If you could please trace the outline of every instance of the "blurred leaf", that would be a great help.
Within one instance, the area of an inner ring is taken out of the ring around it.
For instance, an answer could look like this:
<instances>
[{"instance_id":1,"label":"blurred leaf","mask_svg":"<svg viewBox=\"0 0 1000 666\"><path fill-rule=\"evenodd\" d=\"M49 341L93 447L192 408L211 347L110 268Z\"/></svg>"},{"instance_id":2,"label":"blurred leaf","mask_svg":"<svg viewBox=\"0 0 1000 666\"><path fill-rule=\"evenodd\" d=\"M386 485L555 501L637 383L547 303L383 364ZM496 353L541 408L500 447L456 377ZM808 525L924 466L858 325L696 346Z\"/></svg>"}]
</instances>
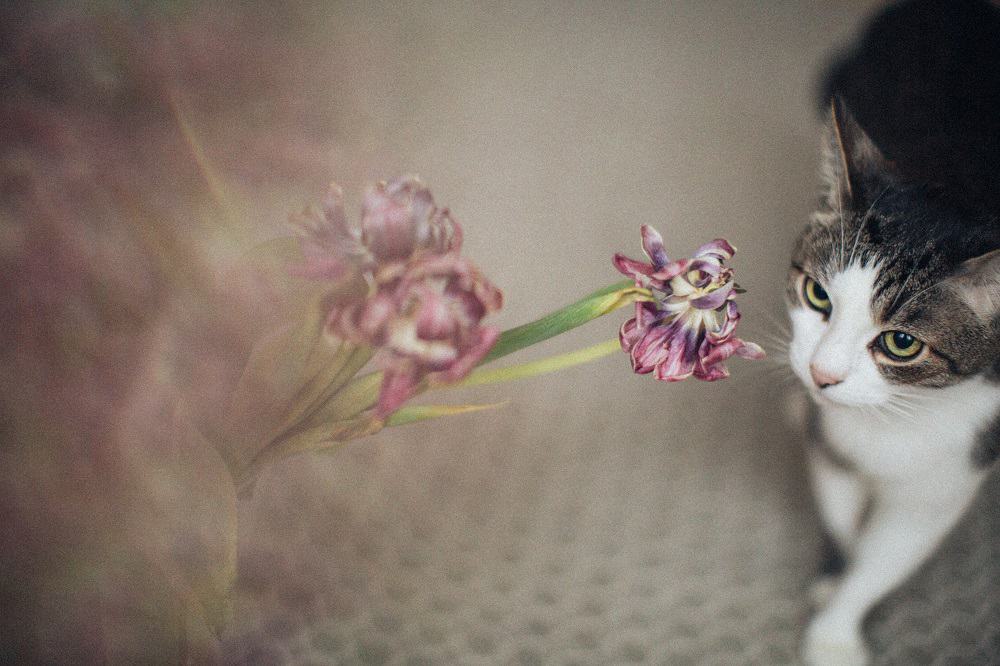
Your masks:
<instances>
[{"instance_id":1,"label":"blurred leaf","mask_svg":"<svg viewBox=\"0 0 1000 666\"><path fill-rule=\"evenodd\" d=\"M355 415L374 406L377 399L382 380L382 372L373 372L352 378L337 394L332 396L312 413L307 423L311 426L320 426L324 423L328 423L340 421Z\"/></svg>"},{"instance_id":2,"label":"blurred leaf","mask_svg":"<svg viewBox=\"0 0 1000 666\"><path fill-rule=\"evenodd\" d=\"M178 530L190 530L185 534L179 534L171 553L180 567L179 575L198 602L213 633L217 636L228 625L232 612L230 596L237 572L238 522L236 488L229 470L211 445L192 423L183 405L178 405L174 420L174 435L177 454L169 460L171 469L162 470L166 478L175 481L170 491L177 495L169 508L174 511L184 507L178 514L182 522Z\"/></svg>"},{"instance_id":3,"label":"blurred leaf","mask_svg":"<svg viewBox=\"0 0 1000 666\"><path fill-rule=\"evenodd\" d=\"M498 408L507 405L506 401L501 403L485 404L445 405L420 405L406 406L389 416L385 423L386 427L394 427L432 419L469 413Z\"/></svg>"},{"instance_id":4,"label":"blurred leaf","mask_svg":"<svg viewBox=\"0 0 1000 666\"><path fill-rule=\"evenodd\" d=\"M633 281L622 281L596 291L580 300L553 312L535 321L504 331L491 351L483 360L481 366L504 356L573 329L596 318L636 301L648 297L648 291L634 286Z\"/></svg>"},{"instance_id":5,"label":"blurred leaf","mask_svg":"<svg viewBox=\"0 0 1000 666\"><path fill-rule=\"evenodd\" d=\"M384 423L367 414L346 420L319 425L287 435L259 453L249 466L242 470L236 482L239 492L246 492L252 485L257 475L268 465L289 456L300 453L324 450L336 447L345 442L377 433L384 427Z\"/></svg>"},{"instance_id":6,"label":"blurred leaf","mask_svg":"<svg viewBox=\"0 0 1000 666\"><path fill-rule=\"evenodd\" d=\"M339 341L324 333L331 293L314 294L312 300L299 316L298 325L287 325L263 338L255 345L233 394L227 415L229 442L227 456L237 468L246 463L282 434L296 428L327 399L351 379L367 362L372 353L366 348Z\"/></svg>"},{"instance_id":7,"label":"blurred leaf","mask_svg":"<svg viewBox=\"0 0 1000 666\"><path fill-rule=\"evenodd\" d=\"M621 350L620 340L615 339L596 344L586 348L548 357L535 361L503 368L488 369L484 368L475 369L465 380L451 386L464 387L505 382L517 380L554 372L602 358Z\"/></svg>"}]
</instances>

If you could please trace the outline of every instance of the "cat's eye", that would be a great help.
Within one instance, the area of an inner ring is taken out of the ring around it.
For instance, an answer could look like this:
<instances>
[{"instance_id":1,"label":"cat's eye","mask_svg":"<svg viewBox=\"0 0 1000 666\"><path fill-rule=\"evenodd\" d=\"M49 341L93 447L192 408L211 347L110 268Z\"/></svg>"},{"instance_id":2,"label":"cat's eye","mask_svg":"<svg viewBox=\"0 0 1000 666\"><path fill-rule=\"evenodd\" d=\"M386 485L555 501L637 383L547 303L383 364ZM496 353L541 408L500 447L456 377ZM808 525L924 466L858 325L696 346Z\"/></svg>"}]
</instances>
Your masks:
<instances>
[{"instance_id":1,"label":"cat's eye","mask_svg":"<svg viewBox=\"0 0 1000 666\"><path fill-rule=\"evenodd\" d=\"M894 330L881 333L876 341L881 351L892 360L902 362L912 361L916 359L925 346L923 342L911 335L902 331Z\"/></svg>"},{"instance_id":2,"label":"cat's eye","mask_svg":"<svg viewBox=\"0 0 1000 666\"><path fill-rule=\"evenodd\" d=\"M826 315L830 313L832 309L832 305L828 294L822 286L811 277L805 276L803 282L802 290L804 299L809 307Z\"/></svg>"}]
</instances>

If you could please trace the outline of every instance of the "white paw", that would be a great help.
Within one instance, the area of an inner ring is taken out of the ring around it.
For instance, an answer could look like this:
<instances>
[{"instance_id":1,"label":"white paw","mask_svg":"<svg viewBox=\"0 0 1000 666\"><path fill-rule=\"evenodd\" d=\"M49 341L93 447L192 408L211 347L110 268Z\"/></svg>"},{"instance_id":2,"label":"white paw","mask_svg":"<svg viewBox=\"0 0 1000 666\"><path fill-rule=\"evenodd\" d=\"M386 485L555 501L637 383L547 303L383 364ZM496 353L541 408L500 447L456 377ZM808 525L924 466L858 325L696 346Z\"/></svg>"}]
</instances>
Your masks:
<instances>
[{"instance_id":1,"label":"white paw","mask_svg":"<svg viewBox=\"0 0 1000 666\"><path fill-rule=\"evenodd\" d=\"M812 621L806 631L802 647L802 661L808 666L864 666L871 662L862 637L854 626L827 618L823 614L819 614Z\"/></svg>"},{"instance_id":2,"label":"white paw","mask_svg":"<svg viewBox=\"0 0 1000 666\"><path fill-rule=\"evenodd\" d=\"M809 588L808 595L813 608L820 609L824 607L830 599L835 591L840 581L839 577L831 575L823 575L814 579Z\"/></svg>"}]
</instances>

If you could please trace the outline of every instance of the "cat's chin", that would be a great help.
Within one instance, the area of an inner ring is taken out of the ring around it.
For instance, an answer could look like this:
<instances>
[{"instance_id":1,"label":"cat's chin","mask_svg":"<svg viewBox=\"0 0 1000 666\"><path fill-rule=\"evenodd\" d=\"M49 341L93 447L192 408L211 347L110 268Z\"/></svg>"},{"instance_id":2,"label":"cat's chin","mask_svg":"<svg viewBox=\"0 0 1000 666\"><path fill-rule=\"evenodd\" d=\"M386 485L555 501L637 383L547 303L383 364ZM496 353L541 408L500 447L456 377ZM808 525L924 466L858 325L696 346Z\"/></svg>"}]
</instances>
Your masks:
<instances>
[{"instance_id":1,"label":"cat's chin","mask_svg":"<svg viewBox=\"0 0 1000 666\"><path fill-rule=\"evenodd\" d=\"M828 406L845 409L855 409L867 407L879 407L885 401L873 396L860 396L850 393L838 392L830 389L822 390L810 387L807 390L814 401L821 406Z\"/></svg>"}]
</instances>

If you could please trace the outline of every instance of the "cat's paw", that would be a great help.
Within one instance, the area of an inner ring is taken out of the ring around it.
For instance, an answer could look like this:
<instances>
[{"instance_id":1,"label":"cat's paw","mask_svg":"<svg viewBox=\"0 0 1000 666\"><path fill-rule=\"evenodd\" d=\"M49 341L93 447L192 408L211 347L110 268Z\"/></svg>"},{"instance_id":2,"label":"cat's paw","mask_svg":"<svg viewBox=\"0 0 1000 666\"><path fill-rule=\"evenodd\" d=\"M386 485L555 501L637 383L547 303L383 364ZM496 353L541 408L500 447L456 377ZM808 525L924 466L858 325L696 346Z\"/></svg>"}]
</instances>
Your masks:
<instances>
[{"instance_id":1,"label":"cat's paw","mask_svg":"<svg viewBox=\"0 0 1000 666\"><path fill-rule=\"evenodd\" d=\"M802 662L808 666L864 666L870 663L870 658L862 637L855 627L826 617L820 614L813 619L804 635L801 651Z\"/></svg>"},{"instance_id":2,"label":"cat's paw","mask_svg":"<svg viewBox=\"0 0 1000 666\"><path fill-rule=\"evenodd\" d=\"M822 609L828 602L839 585L840 579L838 576L830 575L821 575L814 579L809 588L808 593L809 599L814 609Z\"/></svg>"}]
</instances>

